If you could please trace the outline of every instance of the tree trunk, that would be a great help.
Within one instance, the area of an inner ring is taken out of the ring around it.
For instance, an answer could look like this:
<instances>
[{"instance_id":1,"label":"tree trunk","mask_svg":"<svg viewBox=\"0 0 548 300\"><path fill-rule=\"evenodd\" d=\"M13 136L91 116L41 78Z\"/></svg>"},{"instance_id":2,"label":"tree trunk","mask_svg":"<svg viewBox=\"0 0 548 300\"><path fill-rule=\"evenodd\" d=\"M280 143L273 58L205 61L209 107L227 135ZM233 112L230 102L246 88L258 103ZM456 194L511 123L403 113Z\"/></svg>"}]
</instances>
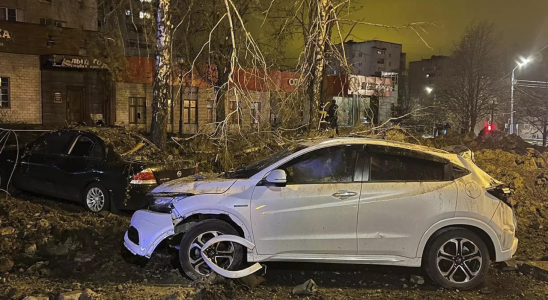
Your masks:
<instances>
[{"instance_id":1,"label":"tree trunk","mask_svg":"<svg viewBox=\"0 0 548 300\"><path fill-rule=\"evenodd\" d=\"M151 127L151 134L152 142L162 149L165 149L167 138L168 110L169 91L171 70L170 65L171 57L170 53L171 33L171 22L169 10L171 0L158 0L157 15L157 50L155 74L153 84L152 122Z\"/></svg>"},{"instance_id":2,"label":"tree trunk","mask_svg":"<svg viewBox=\"0 0 548 300\"><path fill-rule=\"evenodd\" d=\"M542 147L546 147L546 140L548 136L548 123L544 122L543 127L544 130L542 132Z\"/></svg>"},{"instance_id":3,"label":"tree trunk","mask_svg":"<svg viewBox=\"0 0 548 300\"><path fill-rule=\"evenodd\" d=\"M312 65L312 76L311 83L309 87L310 113L310 121L309 128L312 129L318 127L319 117L319 108L321 101L322 87L325 62L325 55L326 43L330 37L329 22L331 5L330 4L330 0L318 0L317 7L318 14L314 30L316 36L314 39L314 53Z\"/></svg>"}]
</instances>

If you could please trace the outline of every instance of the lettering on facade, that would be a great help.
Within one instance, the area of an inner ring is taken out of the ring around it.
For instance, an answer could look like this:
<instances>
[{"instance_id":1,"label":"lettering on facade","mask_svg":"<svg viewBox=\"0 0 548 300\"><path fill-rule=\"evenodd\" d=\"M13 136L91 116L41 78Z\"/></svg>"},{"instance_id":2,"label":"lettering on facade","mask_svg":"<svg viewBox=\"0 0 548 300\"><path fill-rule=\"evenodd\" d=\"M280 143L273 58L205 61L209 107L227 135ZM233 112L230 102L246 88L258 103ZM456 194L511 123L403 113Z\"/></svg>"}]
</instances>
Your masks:
<instances>
[{"instance_id":1,"label":"lettering on facade","mask_svg":"<svg viewBox=\"0 0 548 300\"><path fill-rule=\"evenodd\" d=\"M297 86L299 81L297 78L290 78L292 79L288 79L288 82L290 86Z\"/></svg>"},{"instance_id":2,"label":"lettering on facade","mask_svg":"<svg viewBox=\"0 0 548 300\"><path fill-rule=\"evenodd\" d=\"M8 40L12 40L13 36L12 35L9 31L1 29L0 30L0 39L4 39L10 41Z\"/></svg>"},{"instance_id":3,"label":"lettering on facade","mask_svg":"<svg viewBox=\"0 0 548 300\"><path fill-rule=\"evenodd\" d=\"M54 103L62 103L62 98L61 93L57 92L54 95Z\"/></svg>"},{"instance_id":4,"label":"lettering on facade","mask_svg":"<svg viewBox=\"0 0 548 300\"><path fill-rule=\"evenodd\" d=\"M53 66L58 67L62 67L86 69L105 69L108 67L103 62L97 59L78 58L70 57L63 57L61 61L60 62L56 61L53 64Z\"/></svg>"}]
</instances>

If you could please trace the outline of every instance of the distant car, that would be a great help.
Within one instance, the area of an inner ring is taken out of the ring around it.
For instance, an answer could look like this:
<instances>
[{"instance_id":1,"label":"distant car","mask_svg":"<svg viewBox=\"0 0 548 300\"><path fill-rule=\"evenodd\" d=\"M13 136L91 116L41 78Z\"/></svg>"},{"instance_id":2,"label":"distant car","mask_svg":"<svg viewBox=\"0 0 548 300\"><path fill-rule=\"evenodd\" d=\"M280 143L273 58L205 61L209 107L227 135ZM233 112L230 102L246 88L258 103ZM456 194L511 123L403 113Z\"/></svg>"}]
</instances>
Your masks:
<instances>
[{"instance_id":1,"label":"distant car","mask_svg":"<svg viewBox=\"0 0 548 300\"><path fill-rule=\"evenodd\" d=\"M93 128L61 130L45 134L27 145L17 153L17 149L4 149L0 156L0 184L5 188L10 176L12 185L17 189L83 203L86 208L94 213L104 210L135 210L148 207L148 203L146 195L159 184L181 177L195 174L196 164L190 161L167 159L169 155L163 152L143 137L117 128L94 129ZM17 161L12 177L13 165ZM116 141L116 147L109 141Z\"/></svg>"},{"instance_id":2,"label":"distant car","mask_svg":"<svg viewBox=\"0 0 548 300\"><path fill-rule=\"evenodd\" d=\"M371 139L340 139L301 145L278 153L228 174L227 178L212 179L202 182L172 181L153 189L150 210L139 210L133 216L125 238L125 246L136 255L149 257L164 238L179 250L179 258L182 269L190 278L197 279L211 274L211 268L205 263L202 254L225 270L240 270L246 254L247 262L292 261L390 265L398 266L424 267L431 278L444 287L470 289L481 283L487 274L491 260L499 262L510 259L517 249L518 241L515 237L516 221L508 198L510 191L467 159L444 151L414 145ZM212 238L227 234L241 237L253 244L250 250L233 241L224 241L202 253L202 248Z\"/></svg>"}]
</instances>

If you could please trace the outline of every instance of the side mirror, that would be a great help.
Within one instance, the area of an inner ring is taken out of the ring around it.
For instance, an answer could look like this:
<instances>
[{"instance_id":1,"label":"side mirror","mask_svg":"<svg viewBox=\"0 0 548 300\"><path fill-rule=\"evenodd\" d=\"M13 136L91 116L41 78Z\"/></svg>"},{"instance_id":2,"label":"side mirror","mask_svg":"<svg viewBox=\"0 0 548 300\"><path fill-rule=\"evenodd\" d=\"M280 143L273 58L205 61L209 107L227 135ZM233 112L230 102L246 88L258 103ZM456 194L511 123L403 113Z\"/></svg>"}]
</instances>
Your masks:
<instances>
[{"instance_id":1,"label":"side mirror","mask_svg":"<svg viewBox=\"0 0 548 300\"><path fill-rule=\"evenodd\" d=\"M276 170L272 170L266 177L265 180L267 183L274 184L277 186L285 186L287 181L286 177L286 173L284 170L278 169L274 169Z\"/></svg>"}]
</instances>

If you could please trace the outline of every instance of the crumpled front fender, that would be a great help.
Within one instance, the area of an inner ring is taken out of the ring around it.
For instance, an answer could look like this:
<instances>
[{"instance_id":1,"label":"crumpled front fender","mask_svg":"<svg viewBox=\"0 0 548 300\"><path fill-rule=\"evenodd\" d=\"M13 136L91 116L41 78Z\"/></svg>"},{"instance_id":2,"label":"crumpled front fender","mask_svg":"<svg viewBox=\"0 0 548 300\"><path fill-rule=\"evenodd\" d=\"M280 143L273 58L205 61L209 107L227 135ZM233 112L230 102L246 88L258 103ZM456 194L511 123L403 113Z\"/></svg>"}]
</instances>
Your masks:
<instances>
[{"instance_id":1,"label":"crumpled front fender","mask_svg":"<svg viewBox=\"0 0 548 300\"><path fill-rule=\"evenodd\" d=\"M174 235L174 228L171 214L154 212L147 210L140 210L135 212L131 220L131 226L137 230L139 239L139 244L136 244L128 239L128 233L126 232L124 240L124 245L134 254L150 258L155 249L161 241L170 236Z\"/></svg>"}]
</instances>

